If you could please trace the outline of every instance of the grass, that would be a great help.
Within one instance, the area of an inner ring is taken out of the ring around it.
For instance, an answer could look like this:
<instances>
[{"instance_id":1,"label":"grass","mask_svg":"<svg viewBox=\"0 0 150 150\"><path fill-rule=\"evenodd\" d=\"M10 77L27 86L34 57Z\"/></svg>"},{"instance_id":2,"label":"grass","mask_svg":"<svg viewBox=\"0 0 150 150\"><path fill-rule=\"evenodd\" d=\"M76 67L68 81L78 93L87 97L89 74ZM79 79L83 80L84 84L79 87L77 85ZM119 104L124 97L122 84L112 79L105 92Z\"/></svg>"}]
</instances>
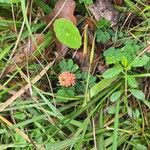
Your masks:
<instances>
[{"instance_id":1,"label":"grass","mask_svg":"<svg viewBox=\"0 0 150 150\"><path fill-rule=\"evenodd\" d=\"M88 34L91 31L90 26L85 24L86 17L93 19L86 4L77 2L76 12L81 13L81 20L79 17L77 26L82 36L83 52L84 58L89 57L88 67L87 72L83 71L82 65L76 61L73 57L75 50L69 50L64 58L58 59L59 54L55 47L56 38L53 32L45 22L44 16L52 12L56 2L56 0L46 3L38 0L32 1L28 1L20 0L18 4L0 3L1 12L0 13L0 78L0 150L10 149L13 150L19 150L23 149L28 150L38 149L47 150L80 150L84 149L89 150L148 150L150 147L150 110L150 99L149 90L150 78L149 41L149 7L147 3L141 0L135 0L134 2L127 0L120 6L115 5L115 7L120 13L120 19L115 32L106 20L101 20L102 29L97 22L94 22L95 26L92 30L93 34L93 39L89 43ZM58 76L65 71L70 71L76 75L76 85L69 87L63 87L59 85ZM101 58L97 63L102 62L105 69L102 73L92 67L98 47L103 49L100 53ZM28 47L30 51L33 44L36 48L31 55L19 56L23 61L19 62L14 61L12 56ZM43 34L44 40L39 44L35 35ZM14 71L6 72L7 67L11 67L15 67ZM117 92L121 93L118 97ZM57 18L54 16L53 21Z\"/></svg>"}]
</instances>

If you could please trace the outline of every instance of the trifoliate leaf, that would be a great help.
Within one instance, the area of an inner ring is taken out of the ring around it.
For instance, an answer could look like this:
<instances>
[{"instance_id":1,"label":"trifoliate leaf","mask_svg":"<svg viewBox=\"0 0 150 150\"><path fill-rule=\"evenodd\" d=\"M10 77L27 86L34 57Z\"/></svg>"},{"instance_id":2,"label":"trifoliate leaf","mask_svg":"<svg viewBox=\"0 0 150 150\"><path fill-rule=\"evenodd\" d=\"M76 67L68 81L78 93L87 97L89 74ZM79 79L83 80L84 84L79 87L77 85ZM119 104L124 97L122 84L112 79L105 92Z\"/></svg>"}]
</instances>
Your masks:
<instances>
[{"instance_id":1,"label":"trifoliate leaf","mask_svg":"<svg viewBox=\"0 0 150 150\"><path fill-rule=\"evenodd\" d=\"M110 22L104 18L100 19L97 23L99 29L104 29L105 27L109 27L110 26Z\"/></svg>"},{"instance_id":2,"label":"trifoliate leaf","mask_svg":"<svg viewBox=\"0 0 150 150\"><path fill-rule=\"evenodd\" d=\"M96 33L96 41L99 42L106 43L109 39L110 41L110 34L108 32L100 31L102 30L97 30Z\"/></svg>"}]
</instances>

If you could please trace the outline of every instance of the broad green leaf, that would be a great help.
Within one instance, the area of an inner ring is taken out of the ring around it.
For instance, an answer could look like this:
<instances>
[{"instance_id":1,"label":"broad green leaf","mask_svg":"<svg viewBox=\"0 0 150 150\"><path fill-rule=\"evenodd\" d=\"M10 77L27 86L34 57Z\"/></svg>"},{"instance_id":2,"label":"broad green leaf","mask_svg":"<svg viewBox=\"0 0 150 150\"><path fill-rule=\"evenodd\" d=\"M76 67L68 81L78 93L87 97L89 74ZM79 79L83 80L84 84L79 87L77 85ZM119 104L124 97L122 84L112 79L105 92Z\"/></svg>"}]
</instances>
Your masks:
<instances>
[{"instance_id":1,"label":"broad green leaf","mask_svg":"<svg viewBox=\"0 0 150 150\"><path fill-rule=\"evenodd\" d=\"M75 49L80 48L81 44L82 44L81 41L81 36L78 29L76 27L72 22L66 19L62 18L58 19L56 19L54 23L54 29L56 36L61 43L69 47L69 48L73 48Z\"/></svg>"},{"instance_id":2,"label":"broad green leaf","mask_svg":"<svg viewBox=\"0 0 150 150\"><path fill-rule=\"evenodd\" d=\"M134 77L129 76L127 77L128 85L132 88L137 88L138 87L138 83Z\"/></svg>"},{"instance_id":3,"label":"broad green leaf","mask_svg":"<svg viewBox=\"0 0 150 150\"><path fill-rule=\"evenodd\" d=\"M121 96L122 92L121 91L117 91L113 93L110 97L110 101L112 102L116 102Z\"/></svg>"},{"instance_id":4,"label":"broad green leaf","mask_svg":"<svg viewBox=\"0 0 150 150\"><path fill-rule=\"evenodd\" d=\"M147 100L142 100L142 101L150 110L150 102Z\"/></svg>"},{"instance_id":5,"label":"broad green leaf","mask_svg":"<svg viewBox=\"0 0 150 150\"><path fill-rule=\"evenodd\" d=\"M139 144L136 145L136 150L147 150L146 146Z\"/></svg>"},{"instance_id":6,"label":"broad green leaf","mask_svg":"<svg viewBox=\"0 0 150 150\"><path fill-rule=\"evenodd\" d=\"M131 94L136 98L141 100L145 100L145 94L140 90L134 89L130 89Z\"/></svg>"},{"instance_id":7,"label":"broad green leaf","mask_svg":"<svg viewBox=\"0 0 150 150\"><path fill-rule=\"evenodd\" d=\"M113 82L117 79L115 78L111 78L109 79L104 79L102 80L98 83L93 86L90 90L90 94L91 98L100 92L104 89L110 86L112 83Z\"/></svg>"},{"instance_id":8,"label":"broad green leaf","mask_svg":"<svg viewBox=\"0 0 150 150\"><path fill-rule=\"evenodd\" d=\"M142 67L148 63L150 59L150 57L149 57L145 55L143 55L143 56L138 58L134 60L131 64L132 67Z\"/></svg>"},{"instance_id":9,"label":"broad green leaf","mask_svg":"<svg viewBox=\"0 0 150 150\"><path fill-rule=\"evenodd\" d=\"M104 78L111 78L116 76L122 72L123 70L124 69L120 66L116 66L112 68L105 71L103 75Z\"/></svg>"}]
</instances>

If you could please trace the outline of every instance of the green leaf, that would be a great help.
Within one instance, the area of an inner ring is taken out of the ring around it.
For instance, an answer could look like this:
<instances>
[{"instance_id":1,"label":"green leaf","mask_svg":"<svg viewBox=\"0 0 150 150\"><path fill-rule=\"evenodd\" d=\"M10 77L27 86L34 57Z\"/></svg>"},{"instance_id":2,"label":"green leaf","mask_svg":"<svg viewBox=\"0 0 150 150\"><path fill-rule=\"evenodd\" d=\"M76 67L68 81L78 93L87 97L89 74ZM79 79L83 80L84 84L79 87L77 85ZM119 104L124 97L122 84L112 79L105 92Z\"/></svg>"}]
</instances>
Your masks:
<instances>
[{"instance_id":1,"label":"green leaf","mask_svg":"<svg viewBox=\"0 0 150 150\"><path fill-rule=\"evenodd\" d=\"M147 150L146 146L139 144L136 145L136 150Z\"/></svg>"},{"instance_id":2,"label":"green leaf","mask_svg":"<svg viewBox=\"0 0 150 150\"><path fill-rule=\"evenodd\" d=\"M140 90L134 89L130 89L131 94L136 98L141 100L145 100L145 94Z\"/></svg>"},{"instance_id":3,"label":"green leaf","mask_svg":"<svg viewBox=\"0 0 150 150\"><path fill-rule=\"evenodd\" d=\"M149 59L148 63L143 67L148 70L149 68L150 70L150 61Z\"/></svg>"},{"instance_id":4,"label":"green leaf","mask_svg":"<svg viewBox=\"0 0 150 150\"><path fill-rule=\"evenodd\" d=\"M69 100L65 99L62 99L65 98L69 97L68 96L68 95L65 90L61 89L57 91L57 96L62 97L62 98L58 98L57 97L57 101L62 102L67 102Z\"/></svg>"},{"instance_id":5,"label":"green leaf","mask_svg":"<svg viewBox=\"0 0 150 150\"><path fill-rule=\"evenodd\" d=\"M93 0L79 0L79 3L82 3L83 2L88 5L93 3Z\"/></svg>"},{"instance_id":6,"label":"green leaf","mask_svg":"<svg viewBox=\"0 0 150 150\"><path fill-rule=\"evenodd\" d=\"M13 134L15 135L15 142L18 144L26 144L26 140L20 135L17 133Z\"/></svg>"},{"instance_id":7,"label":"green leaf","mask_svg":"<svg viewBox=\"0 0 150 150\"><path fill-rule=\"evenodd\" d=\"M133 46L134 45L130 43L126 43L126 45L122 48L121 49L123 57L125 57L127 60L128 64L131 63L135 56L135 50Z\"/></svg>"},{"instance_id":8,"label":"green leaf","mask_svg":"<svg viewBox=\"0 0 150 150\"><path fill-rule=\"evenodd\" d=\"M150 110L150 102L147 100L142 100L142 101Z\"/></svg>"},{"instance_id":9,"label":"green leaf","mask_svg":"<svg viewBox=\"0 0 150 150\"><path fill-rule=\"evenodd\" d=\"M142 67L148 63L150 59L150 57L149 57L145 55L143 55L143 56L136 59L131 63L131 67Z\"/></svg>"},{"instance_id":10,"label":"green leaf","mask_svg":"<svg viewBox=\"0 0 150 150\"><path fill-rule=\"evenodd\" d=\"M128 76L127 77L128 85L132 88L137 88L138 87L138 83L134 77Z\"/></svg>"},{"instance_id":11,"label":"green leaf","mask_svg":"<svg viewBox=\"0 0 150 150\"><path fill-rule=\"evenodd\" d=\"M135 117L134 116L135 119L140 117L140 113L139 109L136 109L134 113L134 115Z\"/></svg>"},{"instance_id":12,"label":"green leaf","mask_svg":"<svg viewBox=\"0 0 150 150\"><path fill-rule=\"evenodd\" d=\"M119 62L120 60L121 62L122 55L121 51L118 49L114 49L116 48L112 47L108 49L104 52L104 55L106 60L106 64L109 64L107 65L111 64L115 64Z\"/></svg>"},{"instance_id":13,"label":"green leaf","mask_svg":"<svg viewBox=\"0 0 150 150\"><path fill-rule=\"evenodd\" d=\"M110 26L110 22L104 18L100 19L97 23L99 29L103 29L105 27L109 27Z\"/></svg>"},{"instance_id":14,"label":"green leaf","mask_svg":"<svg viewBox=\"0 0 150 150\"><path fill-rule=\"evenodd\" d=\"M75 72L77 73L75 74L77 79L81 79L82 77L82 75L80 71L77 71L79 72Z\"/></svg>"},{"instance_id":15,"label":"green leaf","mask_svg":"<svg viewBox=\"0 0 150 150\"><path fill-rule=\"evenodd\" d=\"M116 107L115 107L111 106L113 107L108 108L108 113L111 114L115 114L116 110Z\"/></svg>"},{"instance_id":16,"label":"green leaf","mask_svg":"<svg viewBox=\"0 0 150 150\"><path fill-rule=\"evenodd\" d=\"M14 118L18 119L23 120L27 117L26 116L24 113L20 112L16 112L14 115Z\"/></svg>"},{"instance_id":17,"label":"green leaf","mask_svg":"<svg viewBox=\"0 0 150 150\"><path fill-rule=\"evenodd\" d=\"M111 78L109 79L104 79L102 80L98 83L93 86L90 90L90 94L91 98L100 92L104 89L110 86L116 79L117 78Z\"/></svg>"},{"instance_id":18,"label":"green leaf","mask_svg":"<svg viewBox=\"0 0 150 150\"><path fill-rule=\"evenodd\" d=\"M121 91L117 91L113 93L110 97L110 101L112 102L116 102L121 96L122 92Z\"/></svg>"},{"instance_id":19,"label":"green leaf","mask_svg":"<svg viewBox=\"0 0 150 150\"><path fill-rule=\"evenodd\" d=\"M67 64L66 60L61 60L63 61L60 61L59 65L62 70L67 70L66 67L67 69Z\"/></svg>"},{"instance_id":20,"label":"green leaf","mask_svg":"<svg viewBox=\"0 0 150 150\"><path fill-rule=\"evenodd\" d=\"M79 68L80 67L76 64L75 63L71 69L71 72L76 72Z\"/></svg>"},{"instance_id":21,"label":"green leaf","mask_svg":"<svg viewBox=\"0 0 150 150\"><path fill-rule=\"evenodd\" d=\"M104 78L111 78L116 76L122 72L123 70L124 69L120 66L116 66L112 68L105 71L103 75Z\"/></svg>"},{"instance_id":22,"label":"green leaf","mask_svg":"<svg viewBox=\"0 0 150 150\"><path fill-rule=\"evenodd\" d=\"M122 65L126 68L128 64L128 62L127 58L123 56L121 62Z\"/></svg>"},{"instance_id":23,"label":"green leaf","mask_svg":"<svg viewBox=\"0 0 150 150\"><path fill-rule=\"evenodd\" d=\"M67 66L68 70L72 70L70 69L72 68L74 64L72 59L69 59L67 63Z\"/></svg>"},{"instance_id":24,"label":"green leaf","mask_svg":"<svg viewBox=\"0 0 150 150\"><path fill-rule=\"evenodd\" d=\"M62 18L58 19L56 19L54 23L54 29L56 36L61 43L69 47L69 48L73 48L75 49L80 48L81 44L82 44L81 41L81 36L78 29L76 27L72 22L66 19Z\"/></svg>"},{"instance_id":25,"label":"green leaf","mask_svg":"<svg viewBox=\"0 0 150 150\"><path fill-rule=\"evenodd\" d=\"M57 97L58 95L57 101L62 102L67 102L69 99L70 98L75 96L75 92L73 90L69 89L61 89L57 91ZM59 98L60 97L62 98Z\"/></svg>"},{"instance_id":26,"label":"green leaf","mask_svg":"<svg viewBox=\"0 0 150 150\"><path fill-rule=\"evenodd\" d=\"M66 92L69 98L70 97L74 97L75 96L75 92L73 90L69 89L67 90L66 91Z\"/></svg>"},{"instance_id":27,"label":"green leaf","mask_svg":"<svg viewBox=\"0 0 150 150\"><path fill-rule=\"evenodd\" d=\"M72 59L67 60L69 61L63 60L59 62L59 66L61 69L61 71L67 71L76 72L79 68L79 67L76 63L75 65Z\"/></svg>"},{"instance_id":28,"label":"green leaf","mask_svg":"<svg viewBox=\"0 0 150 150\"><path fill-rule=\"evenodd\" d=\"M20 2L20 0L0 0L0 3L16 3L16 4Z\"/></svg>"},{"instance_id":29,"label":"green leaf","mask_svg":"<svg viewBox=\"0 0 150 150\"><path fill-rule=\"evenodd\" d=\"M127 111L128 115L132 118L133 114L133 112L131 108L129 107L127 107Z\"/></svg>"},{"instance_id":30,"label":"green leaf","mask_svg":"<svg viewBox=\"0 0 150 150\"><path fill-rule=\"evenodd\" d=\"M99 30L97 30L96 33L96 41L99 42L106 43L109 39L110 41L110 34L109 33L105 31L106 32Z\"/></svg>"}]
</instances>

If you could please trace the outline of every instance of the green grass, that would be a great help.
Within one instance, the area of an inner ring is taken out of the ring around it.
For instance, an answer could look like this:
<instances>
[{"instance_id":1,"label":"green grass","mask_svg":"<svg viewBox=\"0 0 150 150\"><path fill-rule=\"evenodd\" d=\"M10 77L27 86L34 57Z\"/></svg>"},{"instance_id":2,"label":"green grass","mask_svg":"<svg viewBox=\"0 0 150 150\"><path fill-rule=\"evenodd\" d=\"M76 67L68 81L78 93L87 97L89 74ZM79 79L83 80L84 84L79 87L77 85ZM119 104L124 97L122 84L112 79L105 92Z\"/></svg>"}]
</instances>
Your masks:
<instances>
[{"instance_id":1,"label":"green grass","mask_svg":"<svg viewBox=\"0 0 150 150\"><path fill-rule=\"evenodd\" d=\"M19 150L23 149L28 150L40 149L45 150L80 150L84 149L89 150L148 150L150 147L150 121L150 97L149 93L150 75L150 70L149 35L149 20L150 22L149 5L143 0L125 0L122 6L114 6L120 12L120 20L115 31L105 19L100 20L98 23L94 22L96 29L92 28L93 34L93 38L89 43L88 34L91 28L85 24L86 15L92 19L86 3L80 3L76 0L77 5L76 12L82 12L78 18L78 23L77 27L82 35L82 40L83 48L80 49L89 60L87 72L83 71L79 64L73 57L75 50L69 49L66 56L62 59L58 59L58 50L55 49L55 43L56 39L55 34L52 29L48 29L46 22L45 24L44 16L52 12L57 0L55 0L45 3L39 0L29 1L20 0L19 4L0 3L0 31L0 111L0 150L10 149L13 150ZM65 71L70 71L76 75L76 85L69 87L63 87L59 85L58 76ZM15 54L28 46L34 44L36 50L27 58L22 58L22 63L17 63L12 59ZM98 61L103 63L106 71L100 73L97 69L93 71L92 65L95 60L94 55L100 46L103 50L99 54L101 59ZM44 40L39 44L34 36L43 33ZM5 74L6 69L11 65L15 66L15 70ZM128 18L128 12L135 16ZM116 92L120 93L119 97Z\"/></svg>"}]
</instances>

